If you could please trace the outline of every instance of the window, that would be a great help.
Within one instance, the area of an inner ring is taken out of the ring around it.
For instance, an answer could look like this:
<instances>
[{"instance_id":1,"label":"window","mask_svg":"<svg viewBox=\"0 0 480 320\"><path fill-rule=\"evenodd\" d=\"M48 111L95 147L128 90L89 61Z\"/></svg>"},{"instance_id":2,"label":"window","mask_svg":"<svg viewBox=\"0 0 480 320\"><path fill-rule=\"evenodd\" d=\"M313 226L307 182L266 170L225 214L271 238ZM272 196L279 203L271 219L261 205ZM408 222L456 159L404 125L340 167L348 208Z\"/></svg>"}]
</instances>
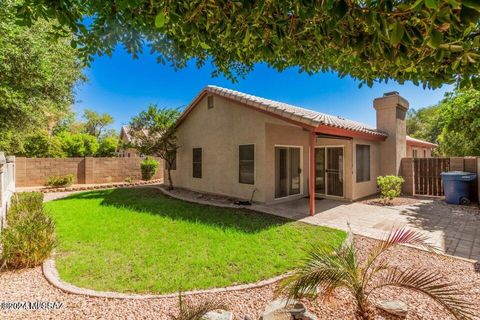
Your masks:
<instances>
[{"instance_id":1,"label":"window","mask_svg":"<svg viewBox=\"0 0 480 320\"><path fill-rule=\"evenodd\" d=\"M176 164L177 160L176 151L175 152L173 155L173 160L171 165L170 170L176 170ZM168 161L166 164L166 165L168 169Z\"/></svg>"},{"instance_id":2,"label":"window","mask_svg":"<svg viewBox=\"0 0 480 320\"><path fill-rule=\"evenodd\" d=\"M214 106L214 97L212 96L208 96L208 109L212 109Z\"/></svg>"},{"instance_id":3,"label":"window","mask_svg":"<svg viewBox=\"0 0 480 320\"><path fill-rule=\"evenodd\" d=\"M426 158L427 158L427 151L425 150L423 150L423 157Z\"/></svg>"},{"instance_id":4,"label":"window","mask_svg":"<svg viewBox=\"0 0 480 320\"><path fill-rule=\"evenodd\" d=\"M357 144L356 147L356 183L361 182L370 181L370 145L361 145Z\"/></svg>"},{"instance_id":5,"label":"window","mask_svg":"<svg viewBox=\"0 0 480 320\"><path fill-rule=\"evenodd\" d=\"M202 178L202 148L193 148L193 178Z\"/></svg>"},{"instance_id":6,"label":"window","mask_svg":"<svg viewBox=\"0 0 480 320\"><path fill-rule=\"evenodd\" d=\"M250 184L254 184L254 144L250 145L239 145L239 183Z\"/></svg>"},{"instance_id":7,"label":"window","mask_svg":"<svg viewBox=\"0 0 480 320\"><path fill-rule=\"evenodd\" d=\"M417 158L418 156L418 150L417 149L413 149L413 158Z\"/></svg>"}]
</instances>

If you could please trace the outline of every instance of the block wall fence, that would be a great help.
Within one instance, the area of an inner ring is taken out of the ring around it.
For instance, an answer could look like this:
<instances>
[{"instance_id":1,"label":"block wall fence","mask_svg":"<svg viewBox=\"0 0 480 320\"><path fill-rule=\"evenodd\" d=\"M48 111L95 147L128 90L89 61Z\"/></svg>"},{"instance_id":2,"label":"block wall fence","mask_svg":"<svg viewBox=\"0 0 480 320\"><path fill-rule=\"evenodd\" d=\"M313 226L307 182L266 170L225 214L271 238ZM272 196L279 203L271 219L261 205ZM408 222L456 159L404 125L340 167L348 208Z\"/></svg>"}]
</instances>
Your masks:
<instances>
[{"instance_id":1,"label":"block wall fence","mask_svg":"<svg viewBox=\"0 0 480 320\"><path fill-rule=\"evenodd\" d=\"M44 186L50 176L58 176L70 174L74 175L75 179L75 184L91 184L115 182L122 182L129 178L140 181L141 177L140 164L143 158L113 158L115 157L103 158L86 157L82 158L33 158L17 157L15 162L16 184L17 187L21 187ZM153 179L163 179L163 160L156 158L160 163L158 170Z\"/></svg>"}]
</instances>

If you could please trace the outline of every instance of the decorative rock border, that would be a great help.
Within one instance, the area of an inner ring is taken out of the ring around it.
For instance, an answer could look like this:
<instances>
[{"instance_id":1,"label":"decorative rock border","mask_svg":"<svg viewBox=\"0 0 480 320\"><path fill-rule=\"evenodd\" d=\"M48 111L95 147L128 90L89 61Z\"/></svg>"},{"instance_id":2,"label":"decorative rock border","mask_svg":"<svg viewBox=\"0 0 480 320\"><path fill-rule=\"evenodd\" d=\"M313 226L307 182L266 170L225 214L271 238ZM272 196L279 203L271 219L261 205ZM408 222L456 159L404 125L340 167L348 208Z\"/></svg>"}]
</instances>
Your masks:
<instances>
[{"instance_id":1,"label":"decorative rock border","mask_svg":"<svg viewBox=\"0 0 480 320\"><path fill-rule=\"evenodd\" d=\"M205 200L191 199L193 198L184 197L180 196L169 191L163 187L161 186L150 186L153 188L160 190L163 194L173 198L187 202L210 206L226 208L247 209L251 209L252 207L253 206L236 205L232 203L233 204L227 204L221 203ZM264 213L266 212L262 212L260 213Z\"/></svg>"},{"instance_id":2,"label":"decorative rock border","mask_svg":"<svg viewBox=\"0 0 480 320\"><path fill-rule=\"evenodd\" d=\"M58 272L56 268L54 259L50 258L43 263L42 268L43 273L48 282L55 287L65 292L78 295L101 298L124 299L156 299L178 297L178 293L164 294L132 294L104 291L99 291L78 287L68 283L60 279ZM245 290L257 288L273 284L287 277L290 274L288 273L282 275L253 283L217 288L201 290L196 290L181 292L182 296L189 296L205 294L211 294Z\"/></svg>"},{"instance_id":3,"label":"decorative rock border","mask_svg":"<svg viewBox=\"0 0 480 320\"><path fill-rule=\"evenodd\" d=\"M156 180L142 181L138 181L130 183L126 182L122 182L102 184L97 184L82 186L76 186L56 188L43 188L37 191L44 193L63 192L80 191L84 191L102 189L120 188L147 185L163 183L163 179L154 179Z\"/></svg>"}]
</instances>

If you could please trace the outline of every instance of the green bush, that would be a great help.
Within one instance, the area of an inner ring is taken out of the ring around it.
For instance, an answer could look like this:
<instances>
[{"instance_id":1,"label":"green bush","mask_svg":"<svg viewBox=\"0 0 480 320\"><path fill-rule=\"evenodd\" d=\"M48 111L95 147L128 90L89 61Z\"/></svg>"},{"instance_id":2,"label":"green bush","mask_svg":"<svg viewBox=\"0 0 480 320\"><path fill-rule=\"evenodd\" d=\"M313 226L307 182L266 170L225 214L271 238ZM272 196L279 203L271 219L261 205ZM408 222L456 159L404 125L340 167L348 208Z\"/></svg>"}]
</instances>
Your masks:
<instances>
[{"instance_id":1,"label":"green bush","mask_svg":"<svg viewBox=\"0 0 480 320\"><path fill-rule=\"evenodd\" d=\"M2 264L8 268L26 268L38 266L49 256L55 245L55 228L52 219L45 214L43 203L40 202L42 196L35 193L26 193L15 198L7 216L9 216L7 228L1 234L2 249L1 256Z\"/></svg>"},{"instance_id":2,"label":"green bush","mask_svg":"<svg viewBox=\"0 0 480 320\"><path fill-rule=\"evenodd\" d=\"M384 200L386 202L390 201L397 197L401 194L401 187L405 180L401 177L393 175L388 175L386 176L381 176L377 177L377 183L380 188L380 192L381 196Z\"/></svg>"},{"instance_id":3,"label":"green bush","mask_svg":"<svg viewBox=\"0 0 480 320\"><path fill-rule=\"evenodd\" d=\"M11 201L7 216L7 224L11 224L21 219L21 213L31 212L35 211L42 210L43 206L43 193L39 192L22 192L20 193L15 193L12 198Z\"/></svg>"},{"instance_id":4,"label":"green bush","mask_svg":"<svg viewBox=\"0 0 480 320\"><path fill-rule=\"evenodd\" d=\"M158 170L159 162L152 158L147 158L141 162L141 167L142 179L147 181L152 179Z\"/></svg>"},{"instance_id":5,"label":"green bush","mask_svg":"<svg viewBox=\"0 0 480 320\"><path fill-rule=\"evenodd\" d=\"M75 177L71 174L67 174L69 175L61 176L53 176L49 177L47 182L46 185L52 187L66 187L70 186L74 183L75 179Z\"/></svg>"}]
</instances>

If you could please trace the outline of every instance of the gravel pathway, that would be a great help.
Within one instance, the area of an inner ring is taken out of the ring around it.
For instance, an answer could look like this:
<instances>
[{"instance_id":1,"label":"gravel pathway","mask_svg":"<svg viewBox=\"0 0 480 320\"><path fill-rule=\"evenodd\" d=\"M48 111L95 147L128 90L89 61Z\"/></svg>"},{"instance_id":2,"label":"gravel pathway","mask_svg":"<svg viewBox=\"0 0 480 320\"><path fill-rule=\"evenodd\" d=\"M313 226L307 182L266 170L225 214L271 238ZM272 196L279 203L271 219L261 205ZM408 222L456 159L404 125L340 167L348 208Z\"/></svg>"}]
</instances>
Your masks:
<instances>
[{"instance_id":1,"label":"gravel pathway","mask_svg":"<svg viewBox=\"0 0 480 320\"><path fill-rule=\"evenodd\" d=\"M0 273L0 304L7 302L33 302L37 301L46 302L59 302L63 305L57 310L0 310L0 319L159 319L169 319L169 314L175 313L177 300L173 298L155 299L146 300L93 298L65 293L50 285L43 276L40 268L34 268L20 271ZM419 268L432 269L445 276L448 280L461 285L468 294L467 299L473 303L476 309L480 311L480 266L466 261L429 253L412 248L402 247L393 250L387 254L393 265L401 267L409 265ZM220 300L231 308L239 320L246 314L255 319L273 298L274 284L269 286L241 291L194 296L193 299L211 298ZM373 298L377 301L384 299L399 299L407 302L410 308L408 319L450 319L449 315L442 310L438 305L418 294L394 289L388 289L378 293ZM339 291L336 295L336 299L326 302L318 303L311 306L320 319L352 319L353 304L349 296L343 291ZM364 251L373 245L375 240L361 237L357 237L358 248ZM381 319L389 318L382 314L378 314L376 318ZM480 319L480 313L474 318Z\"/></svg>"}]
</instances>

